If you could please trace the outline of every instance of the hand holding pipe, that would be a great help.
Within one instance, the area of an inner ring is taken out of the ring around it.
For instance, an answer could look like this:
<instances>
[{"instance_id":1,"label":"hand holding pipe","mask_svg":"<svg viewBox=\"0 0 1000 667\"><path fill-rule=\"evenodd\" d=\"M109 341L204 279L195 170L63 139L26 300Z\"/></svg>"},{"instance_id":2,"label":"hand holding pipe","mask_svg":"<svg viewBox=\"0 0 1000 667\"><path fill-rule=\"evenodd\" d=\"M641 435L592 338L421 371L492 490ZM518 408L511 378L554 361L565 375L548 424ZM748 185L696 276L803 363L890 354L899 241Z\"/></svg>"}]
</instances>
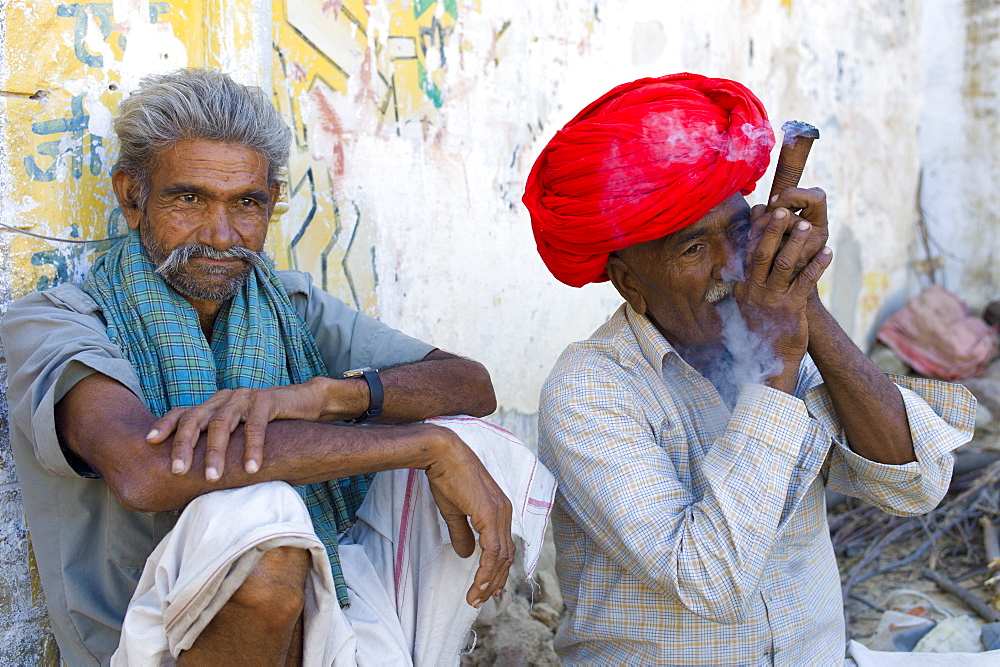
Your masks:
<instances>
[{"instance_id":1,"label":"hand holding pipe","mask_svg":"<svg viewBox=\"0 0 1000 667\"><path fill-rule=\"evenodd\" d=\"M796 121L788 121L781 126L784 136L776 166L774 178L768 198L767 210L771 211L774 207L771 201L775 195L787 188L797 187L813 141L820 136L817 128L807 123Z\"/></svg>"}]
</instances>

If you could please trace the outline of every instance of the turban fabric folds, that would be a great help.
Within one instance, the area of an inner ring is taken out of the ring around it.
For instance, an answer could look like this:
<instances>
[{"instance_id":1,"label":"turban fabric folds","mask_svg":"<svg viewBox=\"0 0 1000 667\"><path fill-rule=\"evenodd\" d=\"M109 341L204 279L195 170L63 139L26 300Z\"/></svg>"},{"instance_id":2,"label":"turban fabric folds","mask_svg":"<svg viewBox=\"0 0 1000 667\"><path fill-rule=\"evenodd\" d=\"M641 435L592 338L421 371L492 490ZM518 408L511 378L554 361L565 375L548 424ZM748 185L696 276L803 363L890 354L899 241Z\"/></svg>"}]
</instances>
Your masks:
<instances>
[{"instance_id":1,"label":"turban fabric folds","mask_svg":"<svg viewBox=\"0 0 1000 667\"><path fill-rule=\"evenodd\" d=\"M553 137L532 166L522 200L528 209L538 250L549 271L559 280L574 287L607 280L605 268L609 252L660 237L699 221L713 208L737 192L749 194L766 169L775 138L762 104L750 90L734 81L684 73L639 80L616 87L584 109Z\"/></svg>"}]
</instances>

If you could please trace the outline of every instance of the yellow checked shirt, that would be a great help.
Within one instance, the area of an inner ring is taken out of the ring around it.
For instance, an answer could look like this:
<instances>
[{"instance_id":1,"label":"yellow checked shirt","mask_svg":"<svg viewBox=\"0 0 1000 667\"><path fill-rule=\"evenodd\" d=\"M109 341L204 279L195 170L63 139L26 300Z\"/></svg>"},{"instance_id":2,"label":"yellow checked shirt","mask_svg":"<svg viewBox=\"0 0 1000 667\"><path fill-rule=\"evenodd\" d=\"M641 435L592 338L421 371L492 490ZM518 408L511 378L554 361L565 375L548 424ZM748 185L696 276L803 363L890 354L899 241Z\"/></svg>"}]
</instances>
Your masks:
<instances>
[{"instance_id":1,"label":"yellow checked shirt","mask_svg":"<svg viewBox=\"0 0 1000 667\"><path fill-rule=\"evenodd\" d=\"M801 366L795 397L761 385L745 385L730 412L711 383L685 363L646 317L624 305L588 340L568 346L543 387L540 411L540 457L559 482L553 518L557 551L557 570L567 606L567 617L556 634L556 647L566 664L841 664L844 658L845 640L839 576L826 522L824 485L866 499L894 514L920 514L935 508L947 489L953 467L950 451L972 438L975 402L962 386L893 376L903 397L918 462L898 466L878 464L850 451L818 372L808 357Z\"/></svg>"}]
</instances>

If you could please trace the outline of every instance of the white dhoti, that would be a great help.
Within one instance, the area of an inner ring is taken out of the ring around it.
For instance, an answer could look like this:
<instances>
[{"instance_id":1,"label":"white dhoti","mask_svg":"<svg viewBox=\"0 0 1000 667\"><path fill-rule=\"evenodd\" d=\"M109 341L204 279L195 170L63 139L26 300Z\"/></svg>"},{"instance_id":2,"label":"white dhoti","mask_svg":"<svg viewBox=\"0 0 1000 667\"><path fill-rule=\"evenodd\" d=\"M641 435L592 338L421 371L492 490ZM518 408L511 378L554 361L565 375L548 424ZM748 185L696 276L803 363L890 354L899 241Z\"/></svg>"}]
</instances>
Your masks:
<instances>
[{"instance_id":1,"label":"white dhoti","mask_svg":"<svg viewBox=\"0 0 1000 667\"><path fill-rule=\"evenodd\" d=\"M253 569L265 551L284 546L308 549L313 561L306 587L303 660L305 665L418 665L457 664L469 630L479 611L464 601L478 567L479 549L468 559L459 558L451 547L447 528L433 500L423 470L397 470L378 473L357 515L359 521L340 539L339 552L350 601L350 607L340 609L325 549L313 530L308 512L296 491L280 481L204 494L188 505L176 525L150 556L124 619L121 642L111 665L155 665L172 663L183 650L187 650ZM536 566L555 489L554 478L521 442L504 430L475 418L457 417L428 420L454 430L477 455L513 504L512 532L524 541L524 568L529 577Z\"/></svg>"}]
</instances>

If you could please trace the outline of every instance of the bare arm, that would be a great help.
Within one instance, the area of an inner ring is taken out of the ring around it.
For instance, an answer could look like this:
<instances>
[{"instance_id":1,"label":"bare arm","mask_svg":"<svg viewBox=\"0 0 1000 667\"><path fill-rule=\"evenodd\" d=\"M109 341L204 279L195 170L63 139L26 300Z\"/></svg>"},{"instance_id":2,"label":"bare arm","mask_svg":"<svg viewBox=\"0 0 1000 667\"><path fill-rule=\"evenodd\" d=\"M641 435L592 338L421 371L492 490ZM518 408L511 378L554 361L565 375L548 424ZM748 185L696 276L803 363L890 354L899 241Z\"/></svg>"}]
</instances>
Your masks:
<instances>
[{"instance_id":1,"label":"bare arm","mask_svg":"<svg viewBox=\"0 0 1000 667\"><path fill-rule=\"evenodd\" d=\"M903 400L898 390L852 341L821 302L817 292L812 289L805 310L808 334L808 351L822 376L837 415L852 449L858 454L875 462L898 465L914 461L915 457ZM763 206L755 207L753 213L755 231L750 236L762 236L779 211L785 221L785 232L792 231L799 221L806 220L813 226L794 270L802 270L807 260L821 250L828 238L826 194L820 189L790 188L778 194L773 202L778 208L772 214L765 213Z\"/></svg>"},{"instance_id":2,"label":"bare arm","mask_svg":"<svg viewBox=\"0 0 1000 667\"><path fill-rule=\"evenodd\" d=\"M438 506L447 522L455 551L464 558L472 553L476 541L466 517L479 534L483 552L478 573L468 597L470 604L485 599L502 587L514 552L510 534L511 505L474 453L451 431L428 424L359 427L280 419L269 425L266 437L268 456L257 473L249 475L239 463L243 457L243 428L236 428L231 437L233 446L225 452L230 464L216 481L208 481L201 475L179 475L170 473L171 448L151 445L144 438L156 419L126 387L102 374L94 374L77 383L56 406L56 426L61 442L101 474L123 506L132 510L157 511L183 508L192 498L210 491L272 480L303 484L339 478L355 474L401 468L425 469ZM205 435L195 451L195 466L203 465Z\"/></svg>"},{"instance_id":3,"label":"bare arm","mask_svg":"<svg viewBox=\"0 0 1000 667\"><path fill-rule=\"evenodd\" d=\"M410 423L437 416L463 414L481 417L492 413L496 408L496 400L489 373L482 364L435 348L420 361L378 370L384 393L383 413L378 421L382 423ZM309 399L316 404L299 418L321 421L345 421L360 417L370 406L370 394L367 382L361 378L344 379L320 377L307 384L314 395Z\"/></svg>"},{"instance_id":4,"label":"bare arm","mask_svg":"<svg viewBox=\"0 0 1000 667\"><path fill-rule=\"evenodd\" d=\"M252 473L258 469L264 457L265 434L271 421L281 419L296 419L314 421L345 421L361 416L370 405L370 392L367 382L361 378L346 379L317 377L303 384L263 389L221 390L201 405L174 409L152 424L148 439L151 444L162 444L173 433L171 470L180 474L192 469L192 456L202 430L207 432L205 466L206 477L213 481L226 467L230 436L241 423L245 424L244 468ZM435 416L461 414L484 416L496 410L496 401L488 371L480 363L439 350L433 350L419 362L393 367L379 372L384 391L383 414L379 421L385 423L411 423Z\"/></svg>"},{"instance_id":5,"label":"bare arm","mask_svg":"<svg viewBox=\"0 0 1000 667\"><path fill-rule=\"evenodd\" d=\"M482 417L495 411L497 404L489 373L482 364L436 349L427 354L421 362L391 368L379 372L385 393L385 405L380 422L389 423L409 423L436 416L463 414ZM352 416L356 417L368 408L369 395L366 381L352 378L349 382L362 385L364 397L360 409Z\"/></svg>"},{"instance_id":6,"label":"bare arm","mask_svg":"<svg viewBox=\"0 0 1000 667\"><path fill-rule=\"evenodd\" d=\"M885 464L898 465L916 461L904 404L898 389L851 340L820 301L818 294L814 294L807 308L809 327L809 353L821 374L839 420L844 429L851 449L869 460Z\"/></svg>"}]
</instances>

